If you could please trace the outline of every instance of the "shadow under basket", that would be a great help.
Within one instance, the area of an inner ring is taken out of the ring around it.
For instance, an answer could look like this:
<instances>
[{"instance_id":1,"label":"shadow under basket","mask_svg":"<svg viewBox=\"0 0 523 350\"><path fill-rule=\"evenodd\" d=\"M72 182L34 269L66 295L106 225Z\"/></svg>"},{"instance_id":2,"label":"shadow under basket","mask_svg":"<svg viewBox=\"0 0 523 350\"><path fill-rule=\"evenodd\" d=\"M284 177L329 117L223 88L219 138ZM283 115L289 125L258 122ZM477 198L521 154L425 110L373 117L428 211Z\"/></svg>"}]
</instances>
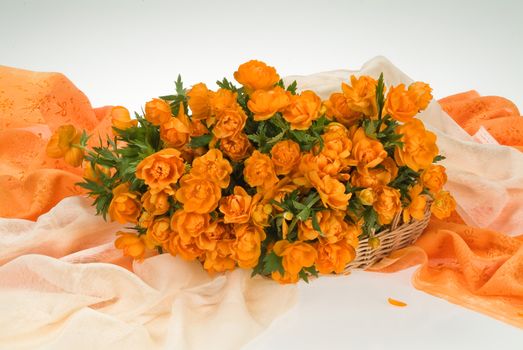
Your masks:
<instances>
[{"instance_id":1,"label":"shadow under basket","mask_svg":"<svg viewBox=\"0 0 523 350\"><path fill-rule=\"evenodd\" d=\"M430 206L431 202L427 200L427 204L423 219L421 220L412 219L410 223L401 223L402 212L396 215L390 227L375 234L375 237L380 238L380 246L374 249L371 248L368 243L368 238L360 241L356 253L356 258L346 266L345 271L349 271L353 269L364 269L372 265L376 262L389 255L394 251L408 246L414 243L423 232L428 225L431 215Z\"/></svg>"}]
</instances>

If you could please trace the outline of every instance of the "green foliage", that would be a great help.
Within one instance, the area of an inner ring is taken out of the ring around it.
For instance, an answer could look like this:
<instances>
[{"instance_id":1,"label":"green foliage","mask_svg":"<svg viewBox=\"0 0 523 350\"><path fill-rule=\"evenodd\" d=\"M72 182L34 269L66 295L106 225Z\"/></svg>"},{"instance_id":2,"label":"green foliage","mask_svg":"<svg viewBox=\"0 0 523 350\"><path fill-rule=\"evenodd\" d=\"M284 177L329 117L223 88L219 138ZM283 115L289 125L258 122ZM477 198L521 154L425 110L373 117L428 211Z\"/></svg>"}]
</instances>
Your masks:
<instances>
[{"instance_id":1,"label":"green foliage","mask_svg":"<svg viewBox=\"0 0 523 350\"><path fill-rule=\"evenodd\" d=\"M378 120L381 120L382 116L382 113L385 100L384 92L385 90L384 80L383 73L381 73L378 80L376 88L376 101L378 112Z\"/></svg>"},{"instance_id":2,"label":"green foliage","mask_svg":"<svg viewBox=\"0 0 523 350\"><path fill-rule=\"evenodd\" d=\"M208 145L214 136L211 134L206 134L204 135L198 136L196 137L192 137L189 144L189 147L194 148L209 146Z\"/></svg>"},{"instance_id":3,"label":"green foliage","mask_svg":"<svg viewBox=\"0 0 523 350\"><path fill-rule=\"evenodd\" d=\"M284 269L282 263L282 257L279 256L274 253L274 251L270 251L263 259L263 269L262 271L264 275L268 275L272 273L272 272L279 271L282 276L284 275Z\"/></svg>"}]
</instances>

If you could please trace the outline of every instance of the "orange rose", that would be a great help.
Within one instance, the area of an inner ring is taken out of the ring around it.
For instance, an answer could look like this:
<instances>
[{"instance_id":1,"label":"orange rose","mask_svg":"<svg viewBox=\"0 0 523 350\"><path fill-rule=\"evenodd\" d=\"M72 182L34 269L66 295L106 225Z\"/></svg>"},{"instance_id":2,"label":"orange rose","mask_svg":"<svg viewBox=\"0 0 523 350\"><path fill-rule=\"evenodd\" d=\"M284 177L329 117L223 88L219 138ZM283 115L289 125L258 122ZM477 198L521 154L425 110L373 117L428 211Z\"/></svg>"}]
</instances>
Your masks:
<instances>
[{"instance_id":1,"label":"orange rose","mask_svg":"<svg viewBox=\"0 0 523 350\"><path fill-rule=\"evenodd\" d=\"M355 112L361 113L368 117L373 117L377 115L376 94L375 96L376 91L377 81L369 76L362 76L357 78L353 75L350 77L351 81L351 86L350 86L342 82L342 88L343 94L346 100L346 103L349 109Z\"/></svg>"},{"instance_id":2,"label":"orange rose","mask_svg":"<svg viewBox=\"0 0 523 350\"><path fill-rule=\"evenodd\" d=\"M317 258L317 252L313 246L307 243L298 241L292 243L286 240L280 240L275 243L273 250L276 255L282 257L282 264L285 272L293 276L298 275L302 268L313 266Z\"/></svg>"},{"instance_id":3,"label":"orange rose","mask_svg":"<svg viewBox=\"0 0 523 350\"><path fill-rule=\"evenodd\" d=\"M272 212L272 205L267 203L268 204L259 203L254 206L254 207L251 214L252 223L257 226L261 227L265 227L269 226L269 219L270 215Z\"/></svg>"},{"instance_id":4,"label":"orange rose","mask_svg":"<svg viewBox=\"0 0 523 350\"><path fill-rule=\"evenodd\" d=\"M174 234L163 246L167 252L174 256L179 254L185 261L193 261L203 255L204 253L201 249L200 250L193 239L188 242L186 242L181 239L179 235Z\"/></svg>"},{"instance_id":5,"label":"orange rose","mask_svg":"<svg viewBox=\"0 0 523 350\"><path fill-rule=\"evenodd\" d=\"M141 207L137 194L133 192L129 192L129 184L123 183L114 188L112 192L113 194L113 198L109 206L108 212L112 220L122 224L129 223L137 223L138 217L140 215Z\"/></svg>"},{"instance_id":6,"label":"orange rose","mask_svg":"<svg viewBox=\"0 0 523 350\"><path fill-rule=\"evenodd\" d=\"M155 219L149 227L146 234L148 239L153 242L157 243L157 245L161 245L167 242L171 237L173 233L170 227L170 220L166 217L161 217L163 218Z\"/></svg>"},{"instance_id":7,"label":"orange rose","mask_svg":"<svg viewBox=\"0 0 523 350\"><path fill-rule=\"evenodd\" d=\"M291 140L284 140L280 141L274 145L271 151L271 159L273 163L275 168L276 174L281 175L285 175L291 172L295 166L299 163L301 154L300 153L300 146L295 142Z\"/></svg>"},{"instance_id":8,"label":"orange rose","mask_svg":"<svg viewBox=\"0 0 523 350\"><path fill-rule=\"evenodd\" d=\"M306 130L311 126L313 121L319 118L320 114L321 102L320 98L312 91L307 90L298 95L292 95L290 105L284 110L283 115L284 119L289 122L292 130Z\"/></svg>"},{"instance_id":9,"label":"orange rose","mask_svg":"<svg viewBox=\"0 0 523 350\"><path fill-rule=\"evenodd\" d=\"M120 106L116 106L112 108L110 113L112 125L115 128L122 130L128 129L128 128L137 126L138 121L135 119L131 119L130 114L126 107Z\"/></svg>"},{"instance_id":10,"label":"orange rose","mask_svg":"<svg viewBox=\"0 0 523 350\"><path fill-rule=\"evenodd\" d=\"M361 191L358 192L357 195L363 205L370 206L375 202L376 198L375 191L371 188L366 188Z\"/></svg>"},{"instance_id":11,"label":"orange rose","mask_svg":"<svg viewBox=\"0 0 523 350\"><path fill-rule=\"evenodd\" d=\"M202 135L209 134L209 131L205 125L199 120L192 120L190 123L190 135L191 137L195 137L202 136Z\"/></svg>"},{"instance_id":12,"label":"orange rose","mask_svg":"<svg viewBox=\"0 0 523 350\"><path fill-rule=\"evenodd\" d=\"M318 253L318 257L315 264L318 271L323 274L329 274L333 272L338 274L344 271L347 264L354 260L356 253L354 248L345 241L341 241L337 243L329 244L316 243L315 247Z\"/></svg>"},{"instance_id":13,"label":"orange rose","mask_svg":"<svg viewBox=\"0 0 523 350\"><path fill-rule=\"evenodd\" d=\"M422 196L423 186L420 184L416 184L409 189L409 196L411 200L409 205L403 209L403 221L406 223L410 222L411 217L417 220L422 220L424 217L427 199L423 194Z\"/></svg>"},{"instance_id":14,"label":"orange rose","mask_svg":"<svg viewBox=\"0 0 523 350\"><path fill-rule=\"evenodd\" d=\"M216 92L212 94L210 99L211 113L213 116L229 109L238 109L239 107L237 100L237 94L227 89L220 88Z\"/></svg>"},{"instance_id":15,"label":"orange rose","mask_svg":"<svg viewBox=\"0 0 523 350\"><path fill-rule=\"evenodd\" d=\"M283 110L290 104L290 98L289 93L279 86L277 86L269 90L258 90L253 93L247 105L250 111L252 111L254 115L254 120L259 121L270 119L274 114Z\"/></svg>"},{"instance_id":16,"label":"orange rose","mask_svg":"<svg viewBox=\"0 0 523 350\"><path fill-rule=\"evenodd\" d=\"M249 222L251 214L252 209L253 199L243 188L239 186L234 186L234 194L230 195L226 197L222 198L221 203L219 209L224 215L224 223L235 223L240 224Z\"/></svg>"},{"instance_id":17,"label":"orange rose","mask_svg":"<svg viewBox=\"0 0 523 350\"><path fill-rule=\"evenodd\" d=\"M65 162L73 167L77 167L82 164L84 157L84 151L75 145L80 145L81 133L72 125L61 125L54 133L47 144L46 151L47 156L53 158L64 158Z\"/></svg>"},{"instance_id":18,"label":"orange rose","mask_svg":"<svg viewBox=\"0 0 523 350\"><path fill-rule=\"evenodd\" d=\"M166 142L169 147L181 148L188 143L190 137L191 131L191 126L190 121L186 115L184 109L183 104L180 104L179 112L177 118L173 117L161 125L160 130L160 136L162 140Z\"/></svg>"},{"instance_id":19,"label":"orange rose","mask_svg":"<svg viewBox=\"0 0 523 350\"><path fill-rule=\"evenodd\" d=\"M180 181L180 188L176 193L176 199L180 202L184 204L184 210L188 212L194 212L202 214L210 213L212 211L216 208L221 197L221 189L216 183L208 179L197 178L191 175L185 175Z\"/></svg>"},{"instance_id":20,"label":"orange rose","mask_svg":"<svg viewBox=\"0 0 523 350\"><path fill-rule=\"evenodd\" d=\"M209 224L205 230L200 234L195 237L195 242L197 246L201 249L209 252L217 250L218 243L223 241L225 237L233 234L229 234L230 226L224 224L220 221L215 221ZM226 255L231 252L228 251L222 254Z\"/></svg>"},{"instance_id":21,"label":"orange rose","mask_svg":"<svg viewBox=\"0 0 523 350\"><path fill-rule=\"evenodd\" d=\"M230 108L222 111L217 115L217 121L213 131L214 136L219 139L228 138L232 137L236 135L242 131L245 125L247 118L246 114L244 112L241 108Z\"/></svg>"},{"instance_id":22,"label":"orange rose","mask_svg":"<svg viewBox=\"0 0 523 350\"><path fill-rule=\"evenodd\" d=\"M151 215L156 216L165 214L169 210L170 206L169 198L174 195L174 191L171 188L167 187L165 188L150 188L141 198L144 209Z\"/></svg>"},{"instance_id":23,"label":"orange rose","mask_svg":"<svg viewBox=\"0 0 523 350\"><path fill-rule=\"evenodd\" d=\"M145 119L153 124L157 126L167 122L172 116L171 108L169 104L165 101L157 98L153 98L152 100L147 102L145 106Z\"/></svg>"},{"instance_id":24,"label":"orange rose","mask_svg":"<svg viewBox=\"0 0 523 350\"><path fill-rule=\"evenodd\" d=\"M172 148L166 148L145 158L138 164L136 172L136 177L143 180L146 184L152 188L164 188L172 184L175 184L183 174L185 169L185 165L184 161L181 157L180 151Z\"/></svg>"},{"instance_id":25,"label":"orange rose","mask_svg":"<svg viewBox=\"0 0 523 350\"><path fill-rule=\"evenodd\" d=\"M123 254L136 260L142 260L144 257L146 249L145 244L142 238L133 233L125 232L117 232L118 237L115 242L115 248L123 250Z\"/></svg>"},{"instance_id":26,"label":"orange rose","mask_svg":"<svg viewBox=\"0 0 523 350\"><path fill-rule=\"evenodd\" d=\"M409 85L408 91L411 95L417 106L418 110L422 110L426 109L433 97L431 93L433 89L429 85L422 82L416 82Z\"/></svg>"},{"instance_id":27,"label":"orange rose","mask_svg":"<svg viewBox=\"0 0 523 350\"><path fill-rule=\"evenodd\" d=\"M245 181L252 187L256 187L269 188L275 185L278 181L274 168L274 166L271 160L267 155L263 154L256 150L255 150L251 156L244 162L245 167L243 173Z\"/></svg>"},{"instance_id":28,"label":"orange rose","mask_svg":"<svg viewBox=\"0 0 523 350\"><path fill-rule=\"evenodd\" d=\"M391 87L386 99L385 103L384 108L385 113L390 115L394 119L403 122L407 122L412 120L419 110L415 100L412 94L407 91L404 84L400 84L395 87Z\"/></svg>"},{"instance_id":29,"label":"orange rose","mask_svg":"<svg viewBox=\"0 0 523 350\"><path fill-rule=\"evenodd\" d=\"M226 155L232 160L237 162L248 157L252 149L252 145L247 137L244 133L239 133L233 137L229 138L221 139L219 147L223 152Z\"/></svg>"},{"instance_id":30,"label":"orange rose","mask_svg":"<svg viewBox=\"0 0 523 350\"><path fill-rule=\"evenodd\" d=\"M245 87L246 91L249 93L255 90L264 90L272 88L279 80L280 78L275 69L260 61L255 60L251 60L239 66L238 70L234 74L234 78Z\"/></svg>"},{"instance_id":31,"label":"orange rose","mask_svg":"<svg viewBox=\"0 0 523 350\"><path fill-rule=\"evenodd\" d=\"M303 174L307 181L312 182L309 175L315 173L321 178L327 175L334 177L338 177L338 173L342 170L342 163L340 159L327 157L325 154L321 153L315 156L311 153L306 153L302 155L298 169L300 174Z\"/></svg>"},{"instance_id":32,"label":"orange rose","mask_svg":"<svg viewBox=\"0 0 523 350\"><path fill-rule=\"evenodd\" d=\"M330 123L325 129L324 134L321 136L324 142L324 146L321 152L323 154L329 158L334 159L339 159L346 160L350 155L352 146L352 142L349 138L347 130L343 125L336 123Z\"/></svg>"},{"instance_id":33,"label":"orange rose","mask_svg":"<svg viewBox=\"0 0 523 350\"><path fill-rule=\"evenodd\" d=\"M344 240L353 243L359 234L358 227L352 224L350 224L344 219L345 215L344 212L338 211L331 210L327 211L322 211L320 216L318 215L320 229L322 230L323 235L319 236L320 243L335 243Z\"/></svg>"},{"instance_id":34,"label":"orange rose","mask_svg":"<svg viewBox=\"0 0 523 350\"><path fill-rule=\"evenodd\" d=\"M430 165L421 175L421 179L424 186L428 188L431 193L435 194L441 191L444 185L447 181L446 168L440 165Z\"/></svg>"},{"instance_id":35,"label":"orange rose","mask_svg":"<svg viewBox=\"0 0 523 350\"><path fill-rule=\"evenodd\" d=\"M150 214L146 211L143 211L138 220L138 223L139 227L147 229L148 228L152 225L154 218L154 216Z\"/></svg>"},{"instance_id":36,"label":"orange rose","mask_svg":"<svg viewBox=\"0 0 523 350\"><path fill-rule=\"evenodd\" d=\"M230 180L230 175L232 172L232 168L229 162L223 158L223 156L219 149L210 149L205 155L195 158L192 164L191 175L198 178L208 179L214 182L222 188L228 188Z\"/></svg>"},{"instance_id":37,"label":"orange rose","mask_svg":"<svg viewBox=\"0 0 523 350\"><path fill-rule=\"evenodd\" d=\"M456 203L454 199L448 191L440 191L434 198L434 200L431 206L431 213L439 219L444 219L450 216L453 211L454 211L456 207Z\"/></svg>"},{"instance_id":38,"label":"orange rose","mask_svg":"<svg viewBox=\"0 0 523 350\"><path fill-rule=\"evenodd\" d=\"M349 127L353 125L362 117L362 113L351 110L348 105L345 96L341 93L334 93L330 95L329 100L323 102L326 108L326 116L331 119L333 119L347 127Z\"/></svg>"},{"instance_id":39,"label":"orange rose","mask_svg":"<svg viewBox=\"0 0 523 350\"><path fill-rule=\"evenodd\" d=\"M203 214L192 212L188 212L182 209L178 209L171 218L170 225L171 229L177 233L184 242L190 242L194 238L198 237L206 231L209 226L211 219L209 214Z\"/></svg>"},{"instance_id":40,"label":"orange rose","mask_svg":"<svg viewBox=\"0 0 523 350\"><path fill-rule=\"evenodd\" d=\"M233 245L234 257L237 262L239 267L246 268L252 268L256 266L261 253L261 243L266 237L265 232L260 228L256 226L245 224L235 225L234 228L236 239Z\"/></svg>"},{"instance_id":41,"label":"orange rose","mask_svg":"<svg viewBox=\"0 0 523 350\"><path fill-rule=\"evenodd\" d=\"M326 175L320 178L317 173L310 173L309 176L312 185L316 188L325 207L329 207L334 209L345 210L347 209L348 202L351 196L351 193L345 193L346 188L344 184L328 175Z\"/></svg>"},{"instance_id":42,"label":"orange rose","mask_svg":"<svg viewBox=\"0 0 523 350\"><path fill-rule=\"evenodd\" d=\"M350 164L357 166L359 172L365 174L369 171L367 170L375 167L387 158L387 153L379 141L372 139L367 136L362 128L358 128L355 132L353 137L352 144L353 144Z\"/></svg>"},{"instance_id":43,"label":"orange rose","mask_svg":"<svg viewBox=\"0 0 523 350\"><path fill-rule=\"evenodd\" d=\"M436 142L436 134L426 130L422 122L417 119L413 119L413 120L397 127L396 133L403 135L400 141L403 142L403 147L395 147L395 159L399 166L405 165L417 172L421 169L425 169L431 165L434 158L439 152Z\"/></svg>"},{"instance_id":44,"label":"orange rose","mask_svg":"<svg viewBox=\"0 0 523 350\"><path fill-rule=\"evenodd\" d=\"M208 90L207 86L203 83L198 83L193 86L187 93L188 99L188 105L192 112L192 119L197 120L201 120L209 118L211 114L211 107L210 100L212 92Z\"/></svg>"},{"instance_id":45,"label":"orange rose","mask_svg":"<svg viewBox=\"0 0 523 350\"><path fill-rule=\"evenodd\" d=\"M376 189L376 199L373 205L374 210L378 213L378 220L381 225L385 225L391 223L395 215L400 212L401 208L401 197L400 193L397 189L385 186L382 186Z\"/></svg>"}]
</instances>

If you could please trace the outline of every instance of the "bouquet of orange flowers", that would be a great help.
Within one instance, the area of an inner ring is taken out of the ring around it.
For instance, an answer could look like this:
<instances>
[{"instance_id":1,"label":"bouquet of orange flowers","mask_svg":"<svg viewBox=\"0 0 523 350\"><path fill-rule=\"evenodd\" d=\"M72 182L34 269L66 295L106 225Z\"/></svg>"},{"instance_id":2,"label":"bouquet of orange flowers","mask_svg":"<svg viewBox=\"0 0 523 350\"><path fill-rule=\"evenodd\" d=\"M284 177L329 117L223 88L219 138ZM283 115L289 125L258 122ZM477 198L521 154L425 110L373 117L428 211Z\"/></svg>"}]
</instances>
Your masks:
<instances>
[{"instance_id":1,"label":"bouquet of orange flowers","mask_svg":"<svg viewBox=\"0 0 523 350\"><path fill-rule=\"evenodd\" d=\"M446 180L445 167L432 164L440 160L435 134L427 130L416 115L427 107L432 98L430 86L422 82L386 88L381 75L378 81L368 76L350 77L350 83L341 83L341 89L324 102L312 91L297 92L296 82L286 87L274 68L254 59L241 65L233 75L241 88L226 79L217 82L219 88L213 92L202 82L187 90L178 76L175 94L153 99L146 103L144 113L133 118L125 107L114 107L111 112L113 133L97 147L87 148L88 135L67 124L59 128L48 143L47 154L73 165L85 167L85 182L79 184L93 197L97 213L131 227L125 232L118 232L115 244L126 255L139 260L150 254L167 252L187 260L198 260L208 272L221 272L241 267L284 283L290 283L319 274L341 273L355 257L359 239L368 238L372 247L379 247L381 234L398 214L404 223L423 218L427 205L439 219L448 216L455 206L454 199L442 188Z\"/></svg>"}]
</instances>

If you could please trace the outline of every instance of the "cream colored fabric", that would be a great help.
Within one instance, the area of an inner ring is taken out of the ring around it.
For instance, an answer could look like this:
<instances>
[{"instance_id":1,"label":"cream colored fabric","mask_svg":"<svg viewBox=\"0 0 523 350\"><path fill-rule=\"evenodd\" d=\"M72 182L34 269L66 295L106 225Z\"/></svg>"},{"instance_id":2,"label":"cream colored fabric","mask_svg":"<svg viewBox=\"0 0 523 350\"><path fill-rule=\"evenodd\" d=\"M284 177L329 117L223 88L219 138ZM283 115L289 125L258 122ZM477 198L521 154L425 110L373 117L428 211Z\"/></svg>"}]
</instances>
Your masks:
<instances>
[{"instance_id":1,"label":"cream colored fabric","mask_svg":"<svg viewBox=\"0 0 523 350\"><path fill-rule=\"evenodd\" d=\"M447 168L448 180L447 189L451 191L459 205L458 211L468 225L491 229L513 235L517 235L523 233L523 154L511 147L476 143L456 122L443 111L434 99L428 109L419 116L430 130L437 134L440 151L447 159L441 163ZM385 58L377 57L365 64L360 71L341 70L316 74L308 76L292 76L285 79L288 84L296 79L301 90L309 89L318 92L324 100L333 92L341 90L340 83L348 81L351 74L360 75L370 75L377 78L382 71L387 85L408 84L413 81Z\"/></svg>"},{"instance_id":2,"label":"cream colored fabric","mask_svg":"<svg viewBox=\"0 0 523 350\"><path fill-rule=\"evenodd\" d=\"M134 274L121 266L97 261L117 262L121 255L111 244L118 225L105 223L100 217L96 217L87 200L81 197L71 197L65 199L36 222L12 219L0 219L0 257L4 265L0 267L0 349L90 349L238 349L268 326L272 320L295 304L296 286L281 286L267 279L250 278L250 271L240 270L212 278L196 263L189 263L166 254L152 257L133 265Z\"/></svg>"}]
</instances>

